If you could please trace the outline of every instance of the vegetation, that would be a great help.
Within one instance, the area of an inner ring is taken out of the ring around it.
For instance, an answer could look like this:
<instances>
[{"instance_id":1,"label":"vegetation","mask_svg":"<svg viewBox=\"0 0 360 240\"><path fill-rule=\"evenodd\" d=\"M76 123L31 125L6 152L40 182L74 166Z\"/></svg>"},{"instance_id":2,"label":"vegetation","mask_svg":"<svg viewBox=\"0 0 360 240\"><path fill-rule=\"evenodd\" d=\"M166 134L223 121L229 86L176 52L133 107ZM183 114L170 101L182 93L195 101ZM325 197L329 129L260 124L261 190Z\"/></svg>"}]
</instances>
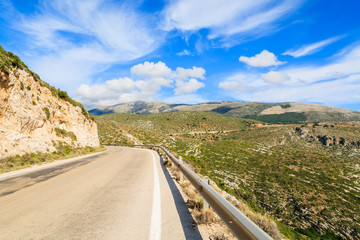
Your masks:
<instances>
[{"instance_id":1,"label":"vegetation","mask_svg":"<svg viewBox=\"0 0 360 240\"><path fill-rule=\"evenodd\" d=\"M32 76L34 77L35 81L39 82L41 86L46 87L50 90L53 96L56 97L63 99L71 104L76 107L80 107L84 116L90 119L94 120L94 119L86 110L81 103L77 102L69 97L66 91L60 91L62 90L56 88L41 80L39 76L37 74L33 72L22 62L20 58L11 52L9 52L5 51L0 45L0 71L3 72L8 75L15 69L19 69L23 70L27 72ZM20 85L20 89L22 90L24 89L24 85L21 81ZM26 88L27 90L31 90L31 86L27 86Z\"/></svg>"},{"instance_id":2,"label":"vegetation","mask_svg":"<svg viewBox=\"0 0 360 240\"><path fill-rule=\"evenodd\" d=\"M56 150L52 153L37 153L25 154L21 156L16 154L16 156L3 159L0 159L0 173L9 172L7 171L12 171L24 168L37 164L42 164L52 162L58 160L70 158L91 153L96 152L104 151L106 149L102 146L95 148L91 147L79 148L74 148L67 144L63 142L58 142L55 144Z\"/></svg>"},{"instance_id":3,"label":"vegetation","mask_svg":"<svg viewBox=\"0 0 360 240\"><path fill-rule=\"evenodd\" d=\"M62 137L68 137L72 139L73 141L77 141L77 138L75 134L71 131L69 131L69 132L63 129L57 128L53 129L55 130L57 136Z\"/></svg>"},{"instance_id":4,"label":"vegetation","mask_svg":"<svg viewBox=\"0 0 360 240\"><path fill-rule=\"evenodd\" d=\"M288 112L290 113L278 114L258 115L248 115L244 116L244 118L257 120L269 123L281 123L285 124L300 123L304 122L308 119L307 118L304 114L305 113Z\"/></svg>"},{"instance_id":5,"label":"vegetation","mask_svg":"<svg viewBox=\"0 0 360 240\"><path fill-rule=\"evenodd\" d=\"M196 104L170 104L159 102L140 102L125 103L117 105L90 110L91 114L98 115L113 113L129 113L146 114L162 112L193 111L212 112L221 114L230 117L245 118L257 120L270 123L279 123L288 124L295 123L320 121L324 122L347 121L360 121L360 112L352 111L326 106L315 104L293 103L270 103L248 102L233 102L229 101L215 102L211 102Z\"/></svg>"},{"instance_id":6,"label":"vegetation","mask_svg":"<svg viewBox=\"0 0 360 240\"><path fill-rule=\"evenodd\" d=\"M47 119L50 119L50 112L48 107L44 107L43 110L45 112Z\"/></svg>"},{"instance_id":7,"label":"vegetation","mask_svg":"<svg viewBox=\"0 0 360 240\"><path fill-rule=\"evenodd\" d=\"M182 157L203 175L210 177L220 187L246 203L250 208L259 213L268 214L277 220L279 229L289 239L317 238L326 239L358 239L360 235L359 213L360 197L360 143L360 123L345 123L307 124L271 125L249 120L225 117L219 114L199 112L174 112L168 113L146 115L124 114L109 114L96 117L101 143L110 144L134 143L129 134L143 142L163 145ZM323 136L331 137L336 144L325 144L321 140Z\"/></svg>"}]
</instances>

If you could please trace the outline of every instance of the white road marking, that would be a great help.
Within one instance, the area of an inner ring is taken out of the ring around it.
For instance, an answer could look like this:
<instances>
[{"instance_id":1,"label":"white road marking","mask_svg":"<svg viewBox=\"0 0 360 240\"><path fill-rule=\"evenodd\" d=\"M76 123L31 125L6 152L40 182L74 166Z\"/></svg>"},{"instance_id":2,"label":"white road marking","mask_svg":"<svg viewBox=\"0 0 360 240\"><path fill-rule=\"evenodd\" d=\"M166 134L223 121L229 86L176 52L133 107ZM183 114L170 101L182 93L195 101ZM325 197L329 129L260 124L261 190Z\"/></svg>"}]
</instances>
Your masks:
<instances>
[{"instance_id":1,"label":"white road marking","mask_svg":"<svg viewBox=\"0 0 360 240\"><path fill-rule=\"evenodd\" d=\"M151 152L153 157L154 175L154 185L153 198L152 209L151 220L150 231L149 240L157 240L161 239L161 201L160 188L158 172L156 164L155 156L152 150Z\"/></svg>"},{"instance_id":2,"label":"white road marking","mask_svg":"<svg viewBox=\"0 0 360 240\"><path fill-rule=\"evenodd\" d=\"M0 174L0 181L5 180L9 178L15 177L28 173L35 172L35 171L44 169L50 167L54 167L60 165L78 160L85 158L94 156L99 155L103 153L110 151L108 150L100 152L84 155L80 156L63 160L57 160L53 162L40 165L36 165L22 169L4 173Z\"/></svg>"}]
</instances>

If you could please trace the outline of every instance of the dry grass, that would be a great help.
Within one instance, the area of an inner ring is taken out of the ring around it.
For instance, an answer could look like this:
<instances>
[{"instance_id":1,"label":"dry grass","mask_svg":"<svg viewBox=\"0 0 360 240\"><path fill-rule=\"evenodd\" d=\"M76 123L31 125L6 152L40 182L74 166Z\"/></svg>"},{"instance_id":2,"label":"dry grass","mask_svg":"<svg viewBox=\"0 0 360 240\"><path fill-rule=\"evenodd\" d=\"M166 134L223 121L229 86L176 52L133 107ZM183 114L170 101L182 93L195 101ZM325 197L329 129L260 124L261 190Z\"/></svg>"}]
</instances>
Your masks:
<instances>
[{"instance_id":1,"label":"dry grass","mask_svg":"<svg viewBox=\"0 0 360 240\"><path fill-rule=\"evenodd\" d=\"M258 213L254 213L244 202L239 200L233 196L222 190L213 182L211 180L210 185L231 203L250 219L257 225L275 239L282 239L282 237L277 225L268 215L266 215Z\"/></svg>"},{"instance_id":2,"label":"dry grass","mask_svg":"<svg viewBox=\"0 0 360 240\"><path fill-rule=\"evenodd\" d=\"M171 164L169 160L165 159L164 163L175 180L181 185L182 191L187 197L186 203L191 209L191 213L194 219L198 225L202 224L207 225L211 225L211 228L216 227L214 226L223 228L224 226L219 216L211 209L203 209L203 201L204 201L202 197L191 183L185 178L184 181L180 181L180 172L177 167ZM275 239L282 239L282 237L276 223L268 216L263 214L258 213L254 213L245 203L237 199L233 196L221 189L212 181L210 181L210 185L224 197L255 223L272 237ZM222 234L217 233L210 236L210 239L232 239L232 238L236 239L232 234L228 228L227 230L227 234L221 233Z\"/></svg>"},{"instance_id":3,"label":"dry grass","mask_svg":"<svg viewBox=\"0 0 360 240\"><path fill-rule=\"evenodd\" d=\"M194 208L194 211L193 209L192 214L198 224L202 224L217 223L221 220L219 218L216 214L212 209L208 209L206 210L202 208Z\"/></svg>"},{"instance_id":4,"label":"dry grass","mask_svg":"<svg viewBox=\"0 0 360 240\"><path fill-rule=\"evenodd\" d=\"M210 240L231 240L236 238L221 220L217 214L211 209L203 209L203 200L201 196L197 191L193 185L185 178L184 181L180 181L180 172L177 167L173 165L168 161L163 154L164 163L171 175L178 183L181 187L180 191L186 196L185 199L186 203L189 208L189 210L202 233L206 231L206 234Z\"/></svg>"}]
</instances>

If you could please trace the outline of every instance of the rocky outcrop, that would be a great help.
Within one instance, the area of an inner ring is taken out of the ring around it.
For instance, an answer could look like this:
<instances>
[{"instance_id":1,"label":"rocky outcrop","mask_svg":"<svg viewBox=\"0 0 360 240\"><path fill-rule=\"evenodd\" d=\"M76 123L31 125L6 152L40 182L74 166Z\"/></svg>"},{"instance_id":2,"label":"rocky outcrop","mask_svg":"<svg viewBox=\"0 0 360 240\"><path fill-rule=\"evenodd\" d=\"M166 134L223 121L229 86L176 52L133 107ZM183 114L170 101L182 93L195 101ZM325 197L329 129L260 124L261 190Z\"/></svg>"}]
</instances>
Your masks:
<instances>
[{"instance_id":1,"label":"rocky outcrop","mask_svg":"<svg viewBox=\"0 0 360 240\"><path fill-rule=\"evenodd\" d=\"M51 87L35 77L33 73L27 69L15 67L9 69L0 69L0 159L6 157L19 154L20 155L33 152L50 153L56 150L55 146L58 141L64 142L73 147L81 147L90 146L94 147L99 145L96 123L81 105L70 101L66 93ZM62 97L60 93L66 96Z\"/></svg>"},{"instance_id":2,"label":"rocky outcrop","mask_svg":"<svg viewBox=\"0 0 360 240\"><path fill-rule=\"evenodd\" d=\"M329 147L330 146L339 146L344 147L348 146L353 147L360 147L360 140L356 140L352 139L350 140L340 136L333 136L326 134L321 134L319 135L313 128L311 132L308 127L296 127L295 130L298 133L301 138L309 142L319 141L319 142L325 146Z\"/></svg>"}]
</instances>

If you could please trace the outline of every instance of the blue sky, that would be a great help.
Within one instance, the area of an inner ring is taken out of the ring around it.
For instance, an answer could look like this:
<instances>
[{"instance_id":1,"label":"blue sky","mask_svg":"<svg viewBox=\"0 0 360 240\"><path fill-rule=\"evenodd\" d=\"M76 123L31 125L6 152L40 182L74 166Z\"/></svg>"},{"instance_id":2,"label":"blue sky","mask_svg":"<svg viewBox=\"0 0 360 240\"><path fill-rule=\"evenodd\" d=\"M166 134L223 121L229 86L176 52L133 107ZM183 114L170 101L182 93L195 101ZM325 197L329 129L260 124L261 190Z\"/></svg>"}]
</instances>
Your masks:
<instances>
[{"instance_id":1,"label":"blue sky","mask_svg":"<svg viewBox=\"0 0 360 240\"><path fill-rule=\"evenodd\" d=\"M139 100L165 101L175 103L194 103L207 101L228 100L270 102L282 102L291 101L317 103L347 108L360 111L360 18L358 13L360 6L359 0L313 0L181 0L177 1L143 0L114 1L110 0L85 0L81 1L59 0L26 1L22 0L0 0L0 44L7 50L19 55L27 65L43 79L56 87L63 89L90 109L95 107Z\"/></svg>"}]
</instances>

